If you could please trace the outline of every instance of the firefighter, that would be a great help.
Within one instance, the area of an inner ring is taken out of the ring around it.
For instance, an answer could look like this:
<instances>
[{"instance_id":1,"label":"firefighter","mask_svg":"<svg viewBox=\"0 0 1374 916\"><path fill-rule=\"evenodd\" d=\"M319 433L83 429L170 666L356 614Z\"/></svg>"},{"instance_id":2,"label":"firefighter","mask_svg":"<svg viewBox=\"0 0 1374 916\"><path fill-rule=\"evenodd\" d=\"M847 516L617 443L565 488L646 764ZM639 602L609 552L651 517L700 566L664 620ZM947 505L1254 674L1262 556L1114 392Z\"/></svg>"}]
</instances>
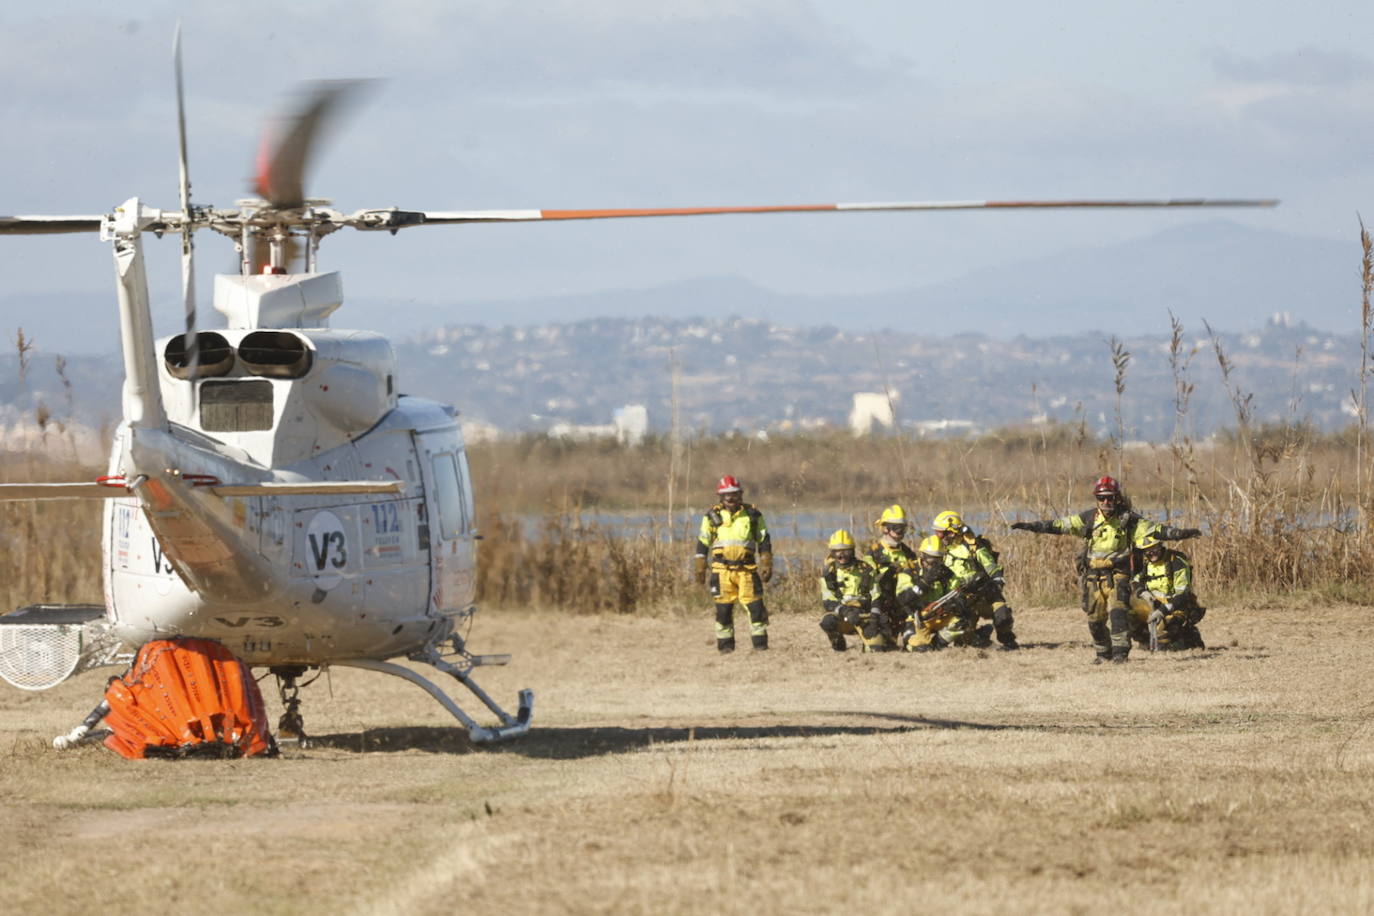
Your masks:
<instances>
[{"instance_id":1,"label":"firefighter","mask_svg":"<svg viewBox=\"0 0 1374 916\"><path fill-rule=\"evenodd\" d=\"M1132 582L1134 592L1131 604L1132 618L1132 634L1140 643L1168 650L1206 648L1197 626L1207 610L1200 606L1192 589L1192 570L1188 557L1180 551L1172 549L1151 533L1142 538L1143 561Z\"/></svg>"},{"instance_id":2,"label":"firefighter","mask_svg":"<svg viewBox=\"0 0 1374 916\"><path fill-rule=\"evenodd\" d=\"M890 635L894 634L898 623L905 615L897 600L897 581L902 572L912 573L918 569L917 554L904 540L908 527L907 515L901 505L893 504L883 511L877 522L881 534L869 546L865 560L874 573L874 605Z\"/></svg>"},{"instance_id":3,"label":"firefighter","mask_svg":"<svg viewBox=\"0 0 1374 916\"><path fill-rule=\"evenodd\" d=\"M954 586L963 590L970 611L979 617L992 620L999 647L1004 650L1017 650L1019 646L1013 627L1013 610L1005 601L1003 590L1005 584L1004 573L998 555L987 538L976 534L966 525L958 511L946 510L935 517L933 527L944 548L944 562L953 572Z\"/></svg>"},{"instance_id":4,"label":"firefighter","mask_svg":"<svg viewBox=\"0 0 1374 916\"><path fill-rule=\"evenodd\" d=\"M699 584L708 584L715 606L717 650L723 654L735 651L734 606L737 601L749 614L752 645L755 650L766 650L768 646L768 616L762 596L762 584L771 580L773 568L771 542L762 513L755 507L743 501L743 488L735 477L727 474L718 481L717 491L720 501L703 515L694 560L695 579Z\"/></svg>"},{"instance_id":5,"label":"firefighter","mask_svg":"<svg viewBox=\"0 0 1374 916\"><path fill-rule=\"evenodd\" d=\"M922 539L918 552L918 571L899 574L898 601L908 614L904 628L898 640L899 646L907 651L925 651L952 646L984 646L989 644L993 627L989 625L979 627L977 614L965 599L962 589L956 584L953 571L946 565L944 545L936 534Z\"/></svg>"},{"instance_id":6,"label":"firefighter","mask_svg":"<svg viewBox=\"0 0 1374 916\"><path fill-rule=\"evenodd\" d=\"M826 633L832 649L838 652L847 650L846 634L859 635L864 651L884 651L891 647L884 634L879 619L871 610L874 580L871 566L856 559L854 539L848 530L834 531L828 542L828 554L820 584L822 606L825 612L820 622L820 628Z\"/></svg>"},{"instance_id":7,"label":"firefighter","mask_svg":"<svg viewBox=\"0 0 1374 916\"><path fill-rule=\"evenodd\" d=\"M1098 507L1056 519L1013 523L1013 529L1056 535L1071 534L1083 539L1084 547L1078 562L1082 591L1082 605L1096 652L1094 665L1107 661L1122 663L1127 661L1131 645L1129 627L1130 580L1136 566L1138 548L1147 533L1160 540L1176 540L1200 536L1198 529L1180 529L1151 522L1135 513L1117 481L1105 475L1094 483L1093 494Z\"/></svg>"}]
</instances>

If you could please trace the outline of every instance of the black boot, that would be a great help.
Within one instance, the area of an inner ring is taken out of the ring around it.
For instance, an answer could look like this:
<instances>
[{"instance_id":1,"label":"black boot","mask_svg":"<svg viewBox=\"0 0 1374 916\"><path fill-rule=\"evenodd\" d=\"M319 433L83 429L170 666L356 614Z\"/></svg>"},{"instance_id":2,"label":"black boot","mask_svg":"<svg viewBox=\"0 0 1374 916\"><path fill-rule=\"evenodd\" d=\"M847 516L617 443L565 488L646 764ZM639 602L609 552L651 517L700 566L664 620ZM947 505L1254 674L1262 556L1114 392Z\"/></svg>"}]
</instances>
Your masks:
<instances>
[{"instance_id":1,"label":"black boot","mask_svg":"<svg viewBox=\"0 0 1374 916\"><path fill-rule=\"evenodd\" d=\"M1005 605L993 611L993 619L996 636L1002 650L1016 650L1020 647L1013 630L1013 616L1011 608Z\"/></svg>"},{"instance_id":2,"label":"black boot","mask_svg":"<svg viewBox=\"0 0 1374 916\"><path fill-rule=\"evenodd\" d=\"M1100 665L1111 660L1111 653L1110 649L1105 650L1099 647L1092 662L1093 665Z\"/></svg>"},{"instance_id":3,"label":"black boot","mask_svg":"<svg viewBox=\"0 0 1374 916\"><path fill-rule=\"evenodd\" d=\"M760 634L752 635L751 639L753 649L758 650L767 650L769 646L768 643L768 634Z\"/></svg>"},{"instance_id":4,"label":"black boot","mask_svg":"<svg viewBox=\"0 0 1374 916\"><path fill-rule=\"evenodd\" d=\"M1129 654L1129 648L1115 648L1114 646L1110 658L1111 663L1116 664L1123 664L1127 662Z\"/></svg>"},{"instance_id":5,"label":"black boot","mask_svg":"<svg viewBox=\"0 0 1374 916\"><path fill-rule=\"evenodd\" d=\"M735 641L734 636L717 640L717 650L722 654L727 654L735 651Z\"/></svg>"},{"instance_id":6,"label":"black boot","mask_svg":"<svg viewBox=\"0 0 1374 916\"><path fill-rule=\"evenodd\" d=\"M837 652L842 652L847 650L847 644L844 636L838 633L828 633L831 648Z\"/></svg>"}]
</instances>

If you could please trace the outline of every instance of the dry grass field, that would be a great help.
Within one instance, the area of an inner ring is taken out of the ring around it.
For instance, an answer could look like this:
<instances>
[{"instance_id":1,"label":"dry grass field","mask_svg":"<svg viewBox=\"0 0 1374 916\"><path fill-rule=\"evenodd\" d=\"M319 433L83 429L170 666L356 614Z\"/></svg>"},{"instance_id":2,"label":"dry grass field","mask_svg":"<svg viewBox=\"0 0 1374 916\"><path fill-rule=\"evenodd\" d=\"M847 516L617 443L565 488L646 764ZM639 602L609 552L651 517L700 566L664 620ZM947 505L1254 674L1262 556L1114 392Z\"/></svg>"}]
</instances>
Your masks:
<instances>
[{"instance_id":1,"label":"dry grass field","mask_svg":"<svg viewBox=\"0 0 1374 916\"><path fill-rule=\"evenodd\" d=\"M44 694L0 690L0 828L8 838L3 905L8 912L53 914L118 909L123 912L616 913L1024 912L1350 912L1374 910L1374 620L1366 608L1272 609L1214 606L1202 627L1212 649L1164 656L1136 652L1127 666L1093 667L1080 612L1069 608L1030 608L1020 614L1021 653L950 650L937 656L833 654L810 616L781 614L773 622L773 651L717 656L704 607L654 618L485 612L475 623L476 648L516 653L513 666L484 672L483 683L505 703L524 685L537 690L535 730L498 748L473 748L421 690L380 675L341 668L304 691L306 722L318 742L270 761L129 762L98 746L58 754L48 744L96 703L106 672L89 673Z\"/></svg>"}]
</instances>

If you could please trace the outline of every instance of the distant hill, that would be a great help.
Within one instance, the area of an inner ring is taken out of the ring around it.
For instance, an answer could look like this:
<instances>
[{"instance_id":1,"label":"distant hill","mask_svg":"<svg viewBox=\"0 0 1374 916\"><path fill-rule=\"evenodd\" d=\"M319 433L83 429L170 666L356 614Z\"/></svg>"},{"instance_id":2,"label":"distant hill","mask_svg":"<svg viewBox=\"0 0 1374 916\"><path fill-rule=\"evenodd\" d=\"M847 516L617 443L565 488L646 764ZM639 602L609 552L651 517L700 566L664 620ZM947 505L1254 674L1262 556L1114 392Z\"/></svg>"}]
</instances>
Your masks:
<instances>
[{"instance_id":1,"label":"distant hill","mask_svg":"<svg viewBox=\"0 0 1374 916\"><path fill-rule=\"evenodd\" d=\"M655 287L511 301L481 301L436 305L409 305L402 315L390 303L349 303L348 320L407 330L469 322L455 315L476 316L470 323L527 325L609 318L663 317L720 319L743 315L793 326L817 326L840 323L854 330L893 330L934 335L981 333L1000 338L1086 333L1127 334L1167 333L1169 309L1185 323L1199 327L1204 319L1220 332L1258 328L1277 312L1322 331L1346 332L1359 330L1359 250L1340 242L1247 228L1224 220L1183 226L1119 245L1076 250L1041 259L1021 260L1010 254L1004 263L942 284L864 295L795 295L766 290L738 277L707 277Z\"/></svg>"},{"instance_id":2,"label":"distant hill","mask_svg":"<svg viewBox=\"0 0 1374 916\"><path fill-rule=\"evenodd\" d=\"M1320 331L1341 332L1358 330L1360 251L1345 243L1246 228L1227 221L1208 221L1180 227L1118 245L1079 249L1040 259L1022 259L1009 251L1003 263L945 283L864 295L798 295L769 291L738 277L706 277L654 287L513 300L461 300L404 303L351 298L335 320L340 327L385 328L398 338L454 323L532 325L604 318L668 318L749 316L796 327L841 323L855 330L889 329L924 334L984 333L997 338L1095 332L1120 335L1168 332L1168 310L1198 328L1205 318L1216 330L1237 331L1259 327L1274 314L1283 312ZM0 311L8 336L20 325L48 351L69 353L117 352L118 323L113 289L103 293L0 296ZM157 317L169 334L180 322L180 308L165 308L168 290L157 296ZM218 326L219 318L207 305L201 310L206 327Z\"/></svg>"}]
</instances>

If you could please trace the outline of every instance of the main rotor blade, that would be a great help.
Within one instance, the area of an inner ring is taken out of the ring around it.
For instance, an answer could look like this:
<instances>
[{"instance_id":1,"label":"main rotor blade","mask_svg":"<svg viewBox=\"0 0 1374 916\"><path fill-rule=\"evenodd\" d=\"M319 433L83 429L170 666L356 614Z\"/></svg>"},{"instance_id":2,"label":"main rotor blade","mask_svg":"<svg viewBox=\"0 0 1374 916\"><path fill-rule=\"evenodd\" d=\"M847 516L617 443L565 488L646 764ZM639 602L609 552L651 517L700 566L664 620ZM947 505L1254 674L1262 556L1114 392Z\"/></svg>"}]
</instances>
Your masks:
<instances>
[{"instance_id":1,"label":"main rotor blade","mask_svg":"<svg viewBox=\"0 0 1374 916\"><path fill-rule=\"evenodd\" d=\"M289 209L303 206L305 201L304 176L316 139L341 110L343 101L355 95L363 80L349 80L320 83L315 85L301 108L285 122L289 125L273 147L270 136L264 136L258 159L254 191L276 208Z\"/></svg>"},{"instance_id":2,"label":"main rotor blade","mask_svg":"<svg viewBox=\"0 0 1374 916\"><path fill-rule=\"evenodd\" d=\"M185 344L188 357L188 378L193 380L197 377L199 354L196 339L196 310L193 253L193 225L191 216L190 189L181 44L181 28L178 22L174 35L174 57L179 145L180 198L183 230L181 234L183 295L186 331Z\"/></svg>"},{"instance_id":3,"label":"main rotor blade","mask_svg":"<svg viewBox=\"0 0 1374 916\"><path fill-rule=\"evenodd\" d=\"M49 234L91 232L99 232L104 217L89 215L65 216L19 215L17 216L0 216L0 234Z\"/></svg>"},{"instance_id":4,"label":"main rotor blade","mask_svg":"<svg viewBox=\"0 0 1374 916\"><path fill-rule=\"evenodd\" d=\"M542 210L426 211L396 211L395 226L378 226L374 228L396 228L403 225L608 219L677 216L817 212L920 211L994 209L1163 208L1222 207L1270 207L1278 205L1278 199L1221 199L1188 198L1184 199L989 201L939 201L808 204L766 206L686 207L630 209Z\"/></svg>"}]
</instances>

